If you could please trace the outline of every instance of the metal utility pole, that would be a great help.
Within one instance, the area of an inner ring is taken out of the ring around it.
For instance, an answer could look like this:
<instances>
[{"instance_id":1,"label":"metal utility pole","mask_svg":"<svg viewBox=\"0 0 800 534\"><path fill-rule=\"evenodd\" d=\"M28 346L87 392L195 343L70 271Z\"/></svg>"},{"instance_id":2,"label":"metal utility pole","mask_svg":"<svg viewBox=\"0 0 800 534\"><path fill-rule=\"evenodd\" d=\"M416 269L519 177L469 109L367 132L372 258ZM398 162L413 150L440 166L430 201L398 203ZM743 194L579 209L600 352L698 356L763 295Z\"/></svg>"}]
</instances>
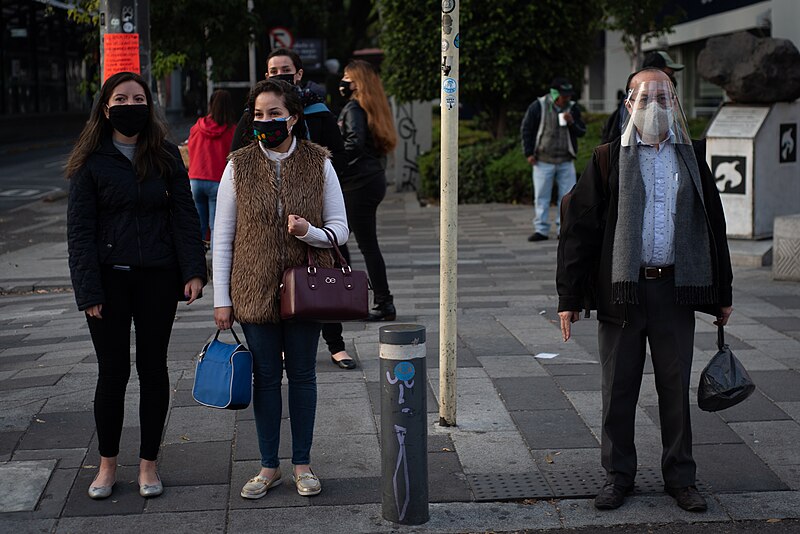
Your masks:
<instances>
[{"instance_id":1,"label":"metal utility pole","mask_svg":"<svg viewBox=\"0 0 800 534\"><path fill-rule=\"evenodd\" d=\"M439 425L444 426L456 426L457 332L457 272L458 188L458 53L460 44L459 27L459 0L442 0L441 5L442 26L441 43L442 58L441 67L441 137L440 248L440 337L439 341L440 359L440 396Z\"/></svg>"},{"instance_id":2,"label":"metal utility pole","mask_svg":"<svg viewBox=\"0 0 800 534\"><path fill-rule=\"evenodd\" d=\"M152 88L151 71L149 0L100 0L100 58L101 78L102 82L117 72L128 71L139 73Z\"/></svg>"},{"instance_id":3,"label":"metal utility pole","mask_svg":"<svg viewBox=\"0 0 800 534\"><path fill-rule=\"evenodd\" d=\"M256 65L256 50L254 29L251 33L248 45L249 76L250 89L254 88L257 82ZM248 13L252 14L254 7L254 0L247 0L247 5Z\"/></svg>"}]
</instances>

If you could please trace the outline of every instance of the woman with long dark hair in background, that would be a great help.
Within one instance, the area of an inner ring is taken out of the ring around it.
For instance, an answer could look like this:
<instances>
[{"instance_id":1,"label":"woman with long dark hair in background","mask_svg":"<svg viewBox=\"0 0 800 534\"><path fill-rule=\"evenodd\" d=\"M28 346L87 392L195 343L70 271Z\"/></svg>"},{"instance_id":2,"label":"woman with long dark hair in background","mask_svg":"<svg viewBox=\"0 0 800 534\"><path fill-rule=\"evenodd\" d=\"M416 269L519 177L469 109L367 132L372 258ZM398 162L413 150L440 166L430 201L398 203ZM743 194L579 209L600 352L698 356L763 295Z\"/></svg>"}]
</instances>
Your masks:
<instances>
[{"instance_id":1,"label":"woman with long dark hair in background","mask_svg":"<svg viewBox=\"0 0 800 534\"><path fill-rule=\"evenodd\" d=\"M157 114L149 87L139 75L125 71L111 76L101 87L100 95L65 167L70 183L67 226L70 270L78 308L85 312L98 361L99 373L94 400L94 407L101 466L87 493L94 499L109 498L116 480L117 457L123 422L126 389L130 373L130 343L131 321L135 324L136 364L140 387L139 420L141 431L138 489L143 497L156 497L164 491L155 467L170 399L167 352L178 299L186 299L190 305L199 296L206 281L206 268L198 218L191 195L187 174L176 146L166 140L166 127Z\"/></svg>"},{"instance_id":2,"label":"woman with long dark hair in background","mask_svg":"<svg viewBox=\"0 0 800 534\"><path fill-rule=\"evenodd\" d=\"M363 255L374 294L374 306L369 315L369 321L391 321L396 319L396 311L388 284L385 263L377 240L377 209L386 194L386 155L396 147L397 139L391 112L381 81L373 67L365 61L355 59L345 67L340 86L340 94L349 100L340 113L339 124L342 133L348 164L340 179L346 207L349 228L354 232L359 248ZM349 253L345 259L349 262Z\"/></svg>"}]
</instances>

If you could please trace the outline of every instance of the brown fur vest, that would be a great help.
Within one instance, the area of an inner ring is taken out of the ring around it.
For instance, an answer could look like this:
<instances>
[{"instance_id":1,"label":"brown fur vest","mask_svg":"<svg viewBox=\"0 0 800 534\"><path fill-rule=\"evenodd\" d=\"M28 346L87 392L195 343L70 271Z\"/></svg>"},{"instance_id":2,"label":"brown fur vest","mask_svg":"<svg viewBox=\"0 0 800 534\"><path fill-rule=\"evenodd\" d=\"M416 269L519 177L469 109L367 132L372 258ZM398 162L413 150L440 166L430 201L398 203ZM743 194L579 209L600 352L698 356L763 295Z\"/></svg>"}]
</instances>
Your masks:
<instances>
[{"instance_id":1,"label":"brown fur vest","mask_svg":"<svg viewBox=\"0 0 800 534\"><path fill-rule=\"evenodd\" d=\"M280 321L279 289L283 271L287 268L307 263L307 245L287 232L288 215L293 214L303 217L313 226L323 227L324 171L325 160L330 154L325 148L303 140L298 140L294 152L277 166L275 162L267 158L257 143L253 143L230 154L234 169L234 181L237 203L237 217L233 251L230 290L234 314L237 320L244 323L276 323ZM318 266L332 267L333 261L328 250L310 247ZM279 215L279 202L283 212Z\"/></svg>"}]
</instances>

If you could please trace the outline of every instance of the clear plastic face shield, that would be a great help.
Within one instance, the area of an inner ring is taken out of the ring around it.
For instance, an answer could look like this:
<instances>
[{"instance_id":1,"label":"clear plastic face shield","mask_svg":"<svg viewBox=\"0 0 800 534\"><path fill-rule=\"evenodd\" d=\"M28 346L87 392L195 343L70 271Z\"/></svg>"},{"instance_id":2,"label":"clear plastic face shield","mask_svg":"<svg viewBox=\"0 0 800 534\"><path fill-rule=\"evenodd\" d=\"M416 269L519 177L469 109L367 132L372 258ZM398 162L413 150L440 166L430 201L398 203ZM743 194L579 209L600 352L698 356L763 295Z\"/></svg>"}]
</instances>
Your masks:
<instances>
[{"instance_id":1,"label":"clear plastic face shield","mask_svg":"<svg viewBox=\"0 0 800 534\"><path fill-rule=\"evenodd\" d=\"M622 129L621 146L633 146L640 142L649 145L661 144L668 141L674 144L691 144L685 117L671 81L654 73L648 77L646 72L644 76L637 75L637 79L641 79L634 88L630 90L625 104L628 111L628 116Z\"/></svg>"}]
</instances>

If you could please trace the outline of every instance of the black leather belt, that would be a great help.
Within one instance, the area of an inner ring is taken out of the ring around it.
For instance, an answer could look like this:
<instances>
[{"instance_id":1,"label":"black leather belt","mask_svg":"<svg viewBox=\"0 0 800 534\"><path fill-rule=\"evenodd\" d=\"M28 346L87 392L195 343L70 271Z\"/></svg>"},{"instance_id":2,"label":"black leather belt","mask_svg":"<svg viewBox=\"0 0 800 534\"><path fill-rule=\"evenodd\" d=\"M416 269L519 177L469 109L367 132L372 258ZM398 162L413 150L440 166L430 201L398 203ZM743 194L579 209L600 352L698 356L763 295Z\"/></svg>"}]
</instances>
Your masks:
<instances>
[{"instance_id":1,"label":"black leather belt","mask_svg":"<svg viewBox=\"0 0 800 534\"><path fill-rule=\"evenodd\" d=\"M640 276L642 276L648 280L656 279L664 277L671 276L674 274L674 264L669 266L659 267L642 267L640 270Z\"/></svg>"}]
</instances>

